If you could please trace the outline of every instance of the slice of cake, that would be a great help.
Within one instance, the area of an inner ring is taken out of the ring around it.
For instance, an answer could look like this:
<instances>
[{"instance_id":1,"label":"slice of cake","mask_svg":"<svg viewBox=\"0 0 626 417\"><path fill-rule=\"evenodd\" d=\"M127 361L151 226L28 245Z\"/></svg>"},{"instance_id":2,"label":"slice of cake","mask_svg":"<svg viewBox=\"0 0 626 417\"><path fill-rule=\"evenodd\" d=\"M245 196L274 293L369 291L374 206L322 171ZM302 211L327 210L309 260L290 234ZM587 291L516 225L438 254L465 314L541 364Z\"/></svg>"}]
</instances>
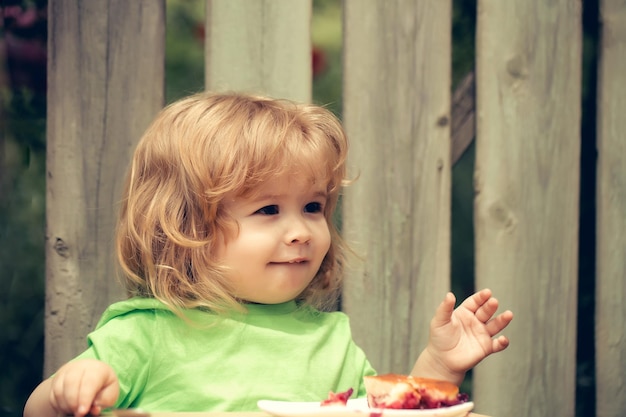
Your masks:
<instances>
[{"instance_id":1,"label":"slice of cake","mask_svg":"<svg viewBox=\"0 0 626 417\"><path fill-rule=\"evenodd\" d=\"M404 409L428 409L446 407L468 401L467 394L460 394L457 386L449 382L433 379L394 374L386 374L375 376L364 376L364 383L367 393L368 405L373 408Z\"/></svg>"}]
</instances>

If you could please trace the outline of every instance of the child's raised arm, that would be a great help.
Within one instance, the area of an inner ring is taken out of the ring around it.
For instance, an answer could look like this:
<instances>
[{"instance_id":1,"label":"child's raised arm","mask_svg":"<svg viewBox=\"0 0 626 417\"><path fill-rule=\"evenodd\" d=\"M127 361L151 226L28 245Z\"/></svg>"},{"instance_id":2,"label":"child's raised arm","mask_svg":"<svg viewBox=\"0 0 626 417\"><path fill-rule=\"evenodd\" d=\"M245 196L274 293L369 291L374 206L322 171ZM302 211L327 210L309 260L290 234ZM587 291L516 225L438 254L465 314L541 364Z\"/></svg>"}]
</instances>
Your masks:
<instances>
[{"instance_id":1,"label":"child's raised arm","mask_svg":"<svg viewBox=\"0 0 626 417\"><path fill-rule=\"evenodd\" d=\"M88 414L99 415L102 409L114 405L119 394L119 385L117 376L110 366L100 361L92 359L84 359L70 362L61 367L53 377L44 381L33 391L24 408L24 417L55 417L60 413L82 417Z\"/></svg>"},{"instance_id":2,"label":"child's raised arm","mask_svg":"<svg viewBox=\"0 0 626 417\"><path fill-rule=\"evenodd\" d=\"M420 355L411 373L412 375L447 380L458 385L462 382L466 372L475 366L483 359L491 354L504 350L509 344L508 338L502 335L496 336L513 320L513 313L508 310L495 316L499 303L492 295L491 290L483 289L464 300L458 308L454 309L455 299L453 293L448 293L437 309L430 323L430 335L428 345Z\"/></svg>"}]
</instances>

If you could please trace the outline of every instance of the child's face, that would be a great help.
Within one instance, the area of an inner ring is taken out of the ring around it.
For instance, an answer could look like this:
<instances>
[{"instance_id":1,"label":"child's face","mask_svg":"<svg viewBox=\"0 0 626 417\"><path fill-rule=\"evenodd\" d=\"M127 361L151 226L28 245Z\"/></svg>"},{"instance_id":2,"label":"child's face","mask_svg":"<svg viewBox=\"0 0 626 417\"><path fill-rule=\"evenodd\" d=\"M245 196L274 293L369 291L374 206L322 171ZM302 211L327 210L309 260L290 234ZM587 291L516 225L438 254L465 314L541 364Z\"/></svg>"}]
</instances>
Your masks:
<instances>
[{"instance_id":1,"label":"child's face","mask_svg":"<svg viewBox=\"0 0 626 417\"><path fill-rule=\"evenodd\" d=\"M325 182L319 181L313 184L309 179L298 178L294 175L284 175L264 183L253 197L238 197L227 199L224 206L229 215L239 223L239 232L234 231L218 251L218 256L221 263L230 268L236 297L245 301L268 304L280 303L294 299L303 291L315 276L330 246L330 234L328 224L324 215L324 207L327 200Z\"/></svg>"}]
</instances>

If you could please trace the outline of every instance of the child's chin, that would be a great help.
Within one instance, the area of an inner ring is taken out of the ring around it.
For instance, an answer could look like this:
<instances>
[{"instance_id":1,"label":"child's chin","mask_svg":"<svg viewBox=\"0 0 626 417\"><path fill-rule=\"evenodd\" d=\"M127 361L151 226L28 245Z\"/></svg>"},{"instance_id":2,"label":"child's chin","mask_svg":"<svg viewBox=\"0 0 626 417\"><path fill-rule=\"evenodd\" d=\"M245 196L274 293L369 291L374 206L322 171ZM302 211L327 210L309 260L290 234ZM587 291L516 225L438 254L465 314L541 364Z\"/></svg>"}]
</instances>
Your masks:
<instances>
[{"instance_id":1,"label":"child's chin","mask_svg":"<svg viewBox=\"0 0 626 417\"><path fill-rule=\"evenodd\" d=\"M280 304L292 301L292 300L296 299L298 294L293 295L291 294L281 296L273 294L274 295L269 295L265 297L255 296L249 297L245 297L241 298L245 303L262 304L271 305Z\"/></svg>"},{"instance_id":2,"label":"child's chin","mask_svg":"<svg viewBox=\"0 0 626 417\"><path fill-rule=\"evenodd\" d=\"M275 305L285 303L293 300L295 298L289 298L285 299L260 299L244 300L245 303L259 304L270 305Z\"/></svg>"},{"instance_id":3,"label":"child's chin","mask_svg":"<svg viewBox=\"0 0 626 417\"><path fill-rule=\"evenodd\" d=\"M278 289L279 286L274 286L272 291L254 291L253 289L240 293L236 295L237 298L246 302L258 304L280 304L292 301L299 298L309 283L296 283L291 283L291 285L283 285L283 288Z\"/></svg>"}]
</instances>

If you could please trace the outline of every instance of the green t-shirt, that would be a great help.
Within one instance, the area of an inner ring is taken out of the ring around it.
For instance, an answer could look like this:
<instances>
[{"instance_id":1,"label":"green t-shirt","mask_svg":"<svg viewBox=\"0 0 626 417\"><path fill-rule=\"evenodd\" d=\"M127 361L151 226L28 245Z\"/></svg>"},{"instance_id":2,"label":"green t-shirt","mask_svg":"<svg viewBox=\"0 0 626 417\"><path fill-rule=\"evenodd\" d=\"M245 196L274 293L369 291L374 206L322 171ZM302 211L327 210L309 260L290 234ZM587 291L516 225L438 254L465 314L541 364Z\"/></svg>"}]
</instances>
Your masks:
<instances>
[{"instance_id":1,"label":"green t-shirt","mask_svg":"<svg viewBox=\"0 0 626 417\"><path fill-rule=\"evenodd\" d=\"M352 340L348 317L341 312L323 313L308 307L298 307L295 302L272 305L247 304L248 314L233 313L225 317L198 310L186 311L193 324L188 324L155 299L135 298L111 305L103 315L94 331L88 335L89 347L78 358L96 358L109 364L117 373L120 384L120 394L116 407L135 407L150 411L258 411L257 400L264 399L291 401L322 401L330 391L341 392L353 387L356 396L365 396L362 377L376 373L362 351Z\"/></svg>"}]
</instances>

